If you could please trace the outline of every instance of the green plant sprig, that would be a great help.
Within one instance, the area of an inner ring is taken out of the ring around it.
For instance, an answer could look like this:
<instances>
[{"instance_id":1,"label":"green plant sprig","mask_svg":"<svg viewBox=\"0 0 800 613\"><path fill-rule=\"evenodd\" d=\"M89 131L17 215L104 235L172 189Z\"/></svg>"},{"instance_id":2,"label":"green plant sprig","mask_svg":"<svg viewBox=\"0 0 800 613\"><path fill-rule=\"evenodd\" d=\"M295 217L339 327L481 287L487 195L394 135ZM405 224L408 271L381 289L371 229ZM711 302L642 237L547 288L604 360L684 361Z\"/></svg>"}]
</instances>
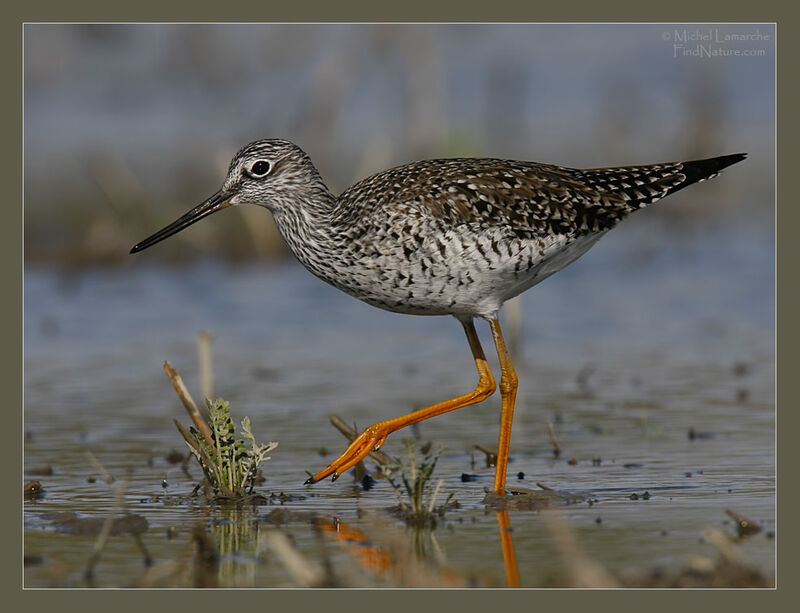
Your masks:
<instances>
[{"instance_id":1,"label":"green plant sprig","mask_svg":"<svg viewBox=\"0 0 800 613\"><path fill-rule=\"evenodd\" d=\"M190 427L188 436L180 425L176 423L190 449L197 459L207 479L215 494L231 498L240 498L252 493L260 464L270 458L267 454L278 446L278 442L270 442L265 445L259 445L252 434L250 420L246 416L241 423L243 439L236 439L235 424L230 414L230 404L221 397L212 402L206 399L209 416L213 445L209 444L205 437L195 427Z\"/></svg>"}]
</instances>

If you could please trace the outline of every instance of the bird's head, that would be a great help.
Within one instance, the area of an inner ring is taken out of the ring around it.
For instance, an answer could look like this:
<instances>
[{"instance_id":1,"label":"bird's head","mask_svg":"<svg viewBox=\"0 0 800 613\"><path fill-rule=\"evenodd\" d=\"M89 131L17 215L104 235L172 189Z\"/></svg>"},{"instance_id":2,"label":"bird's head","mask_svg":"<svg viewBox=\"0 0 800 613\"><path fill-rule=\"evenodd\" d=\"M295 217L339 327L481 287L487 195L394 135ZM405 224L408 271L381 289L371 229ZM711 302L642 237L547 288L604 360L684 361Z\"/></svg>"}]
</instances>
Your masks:
<instances>
[{"instance_id":1,"label":"bird's head","mask_svg":"<svg viewBox=\"0 0 800 613\"><path fill-rule=\"evenodd\" d=\"M329 194L311 160L303 150L289 141L278 139L265 139L253 142L240 149L233 158L221 189L209 198L175 221L133 247L131 253L139 252L177 233L203 218L227 207L240 204L255 204L268 208L278 216L291 207L297 207L319 194L325 197Z\"/></svg>"}]
</instances>

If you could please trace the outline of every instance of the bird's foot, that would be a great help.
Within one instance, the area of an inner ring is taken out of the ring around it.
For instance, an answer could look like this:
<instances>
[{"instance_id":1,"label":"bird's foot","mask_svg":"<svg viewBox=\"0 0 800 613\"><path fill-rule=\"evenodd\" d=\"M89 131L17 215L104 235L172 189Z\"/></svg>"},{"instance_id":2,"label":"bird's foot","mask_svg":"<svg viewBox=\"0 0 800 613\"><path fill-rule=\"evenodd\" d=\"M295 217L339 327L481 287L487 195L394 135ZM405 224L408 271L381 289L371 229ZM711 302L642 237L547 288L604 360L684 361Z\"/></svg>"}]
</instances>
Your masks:
<instances>
[{"instance_id":1,"label":"bird's foot","mask_svg":"<svg viewBox=\"0 0 800 613\"><path fill-rule=\"evenodd\" d=\"M342 474L366 458L369 453L377 450L381 447L392 430L380 424L376 424L367 428L351 442L344 452L325 468L306 480L304 484L312 484L332 475L332 481L336 481Z\"/></svg>"}]
</instances>

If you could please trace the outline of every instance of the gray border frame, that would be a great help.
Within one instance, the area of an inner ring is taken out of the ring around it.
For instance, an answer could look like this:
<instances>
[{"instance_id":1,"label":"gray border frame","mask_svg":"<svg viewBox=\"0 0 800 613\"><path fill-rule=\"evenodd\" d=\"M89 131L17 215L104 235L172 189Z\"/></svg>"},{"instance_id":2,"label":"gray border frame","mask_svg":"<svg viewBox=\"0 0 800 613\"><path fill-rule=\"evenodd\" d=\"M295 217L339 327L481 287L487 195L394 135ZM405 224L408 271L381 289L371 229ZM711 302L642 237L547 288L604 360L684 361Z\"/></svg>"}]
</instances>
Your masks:
<instances>
[{"instance_id":1,"label":"gray border frame","mask_svg":"<svg viewBox=\"0 0 800 613\"><path fill-rule=\"evenodd\" d=\"M4 348L3 388L9 395L7 432L22 434L22 206L22 62L22 26L23 22L62 21L164 21L358 21L477 21L557 21L776 22L778 26L778 110L797 108L796 78L790 77L797 44L791 31L788 8L772 9L762 3L734 8L730 2L688 3L672 2L656 10L629 2L611 8L607 3L588 5L584 8L527 4L497 0L491 3L463 2L437 5L407 2L382 7L373 2L341 2L321 4L235 5L188 3L183 7L139 2L132 11L127 5L111 6L97 2L41 3L35 7L11 7L3 24L4 74L11 87L4 99L4 167L11 196L2 227L3 273L8 299L3 301L2 336ZM249 594L238 591L232 606L267 608L288 604L329 609L334 606L393 608L417 603L433 609L442 605L476 607L515 605L538 607L550 605L594 607L606 605L654 609L673 608L688 597L694 607L725 606L731 610L750 609L768 597L771 608L793 595L792 572L794 521L779 522L777 533L777 589L744 591L629 591L606 593L575 591L442 591L412 590L396 593L345 590L338 593L295 590L274 590ZM22 590L22 567L19 554L22 548L21 494L18 482L16 493L20 502L3 508L10 538L4 558L3 587L13 606L62 607L80 606L82 610L120 605L140 608L143 604L187 606L198 595L200 605L223 605L228 594L161 590L119 594L114 591L62 590ZM790 233L799 220L796 204L777 205L777 314L797 311L797 288L791 283L793 244ZM795 338L794 321L777 319L778 407L793 407L794 388L784 384L793 362L791 338ZM793 113L781 113L777 143L778 196L786 194L796 154L792 137L780 137L797 121ZM797 413L786 408L779 412L780 427L777 439L780 464L792 462L795 453L787 438L796 430ZM796 495L783 469L778 471L778 515L788 516ZM22 474L21 457L22 436L13 436L5 451L18 474Z\"/></svg>"}]
</instances>

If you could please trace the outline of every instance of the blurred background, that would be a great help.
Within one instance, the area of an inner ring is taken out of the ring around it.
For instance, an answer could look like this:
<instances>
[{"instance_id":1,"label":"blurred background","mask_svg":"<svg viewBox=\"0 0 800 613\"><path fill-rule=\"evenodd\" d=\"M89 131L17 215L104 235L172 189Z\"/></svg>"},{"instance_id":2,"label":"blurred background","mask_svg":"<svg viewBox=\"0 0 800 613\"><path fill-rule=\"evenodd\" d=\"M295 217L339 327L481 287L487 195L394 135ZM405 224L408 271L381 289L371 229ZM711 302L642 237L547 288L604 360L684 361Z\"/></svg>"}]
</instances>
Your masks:
<instances>
[{"instance_id":1,"label":"blurred background","mask_svg":"<svg viewBox=\"0 0 800 613\"><path fill-rule=\"evenodd\" d=\"M334 194L375 171L417 159L456 156L506 157L586 167L679 160L747 151L751 158L709 189L701 203L687 190L651 213L674 223L691 216L690 232L702 218L714 225L771 223L774 194L774 31L771 26L559 25L33 25L25 26L25 257L28 264L71 266L133 263L127 248L216 190L236 149L257 138L280 137L294 141L309 153ZM268 214L241 206L181 234L146 256L150 260L186 259L203 253L247 259L287 255ZM713 40L755 34L757 40L721 43L688 40L711 33ZM700 44L712 51L736 51L753 55L696 57Z\"/></svg>"}]
</instances>

